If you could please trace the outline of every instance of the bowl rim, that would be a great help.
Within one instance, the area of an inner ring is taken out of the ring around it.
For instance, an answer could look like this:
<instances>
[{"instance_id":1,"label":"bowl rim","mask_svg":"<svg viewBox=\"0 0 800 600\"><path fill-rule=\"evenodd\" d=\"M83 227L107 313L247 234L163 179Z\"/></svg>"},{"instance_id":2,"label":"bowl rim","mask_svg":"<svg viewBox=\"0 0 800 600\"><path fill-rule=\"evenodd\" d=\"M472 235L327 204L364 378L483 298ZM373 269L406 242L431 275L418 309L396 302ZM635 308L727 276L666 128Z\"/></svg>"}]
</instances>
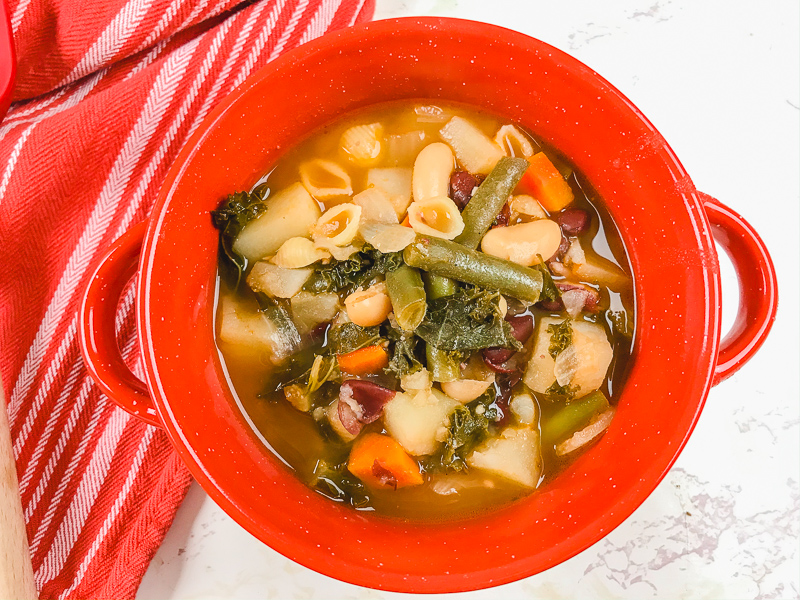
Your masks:
<instances>
[{"instance_id":1,"label":"bowl rim","mask_svg":"<svg viewBox=\"0 0 800 600\"><path fill-rule=\"evenodd\" d=\"M223 117L241 98L262 81L302 61L312 60L315 54L329 52L332 45L344 45L358 41L362 36L396 34L399 27L406 31L443 31L455 29L506 38L510 44L536 45L548 51L560 61L590 77L625 104L627 109L655 134L660 148L666 152L676 172L684 177L691 187L686 194L688 208L696 228L697 239L704 245L703 250L716 257L709 225L699 199L685 170L664 138L631 101L597 73L570 55L530 36L498 26L475 21L440 17L407 17L368 23L331 33L287 52L249 77L210 112L185 144L168 172L154 206L142 251L137 298L137 314L139 342L143 354L148 385L167 434L184 462L207 493L239 524L286 557L318 572L357 585L401 592L441 593L475 590L511 582L554 566L584 550L618 527L650 494L666 475L678 457L695 427L712 383L713 369L719 346L719 273L709 273L706 283L709 296L705 314L708 334L699 354L698 368L705 369L706 375L691 422L678 443L671 449L672 455L665 468L641 478L648 484L642 485L623 510L606 520L607 527L584 537L576 551L571 543L555 549L549 562L536 570L509 567L499 573L484 571L452 581L403 578L388 576L376 582L364 569L334 573L329 563L321 564L305 557L301 550L276 539L264 540L262 525L220 488L192 449L192 444L170 413L167 395L160 381L157 353L149 321L151 315L150 292L153 285L152 267L173 192L198 150Z\"/></svg>"}]
</instances>

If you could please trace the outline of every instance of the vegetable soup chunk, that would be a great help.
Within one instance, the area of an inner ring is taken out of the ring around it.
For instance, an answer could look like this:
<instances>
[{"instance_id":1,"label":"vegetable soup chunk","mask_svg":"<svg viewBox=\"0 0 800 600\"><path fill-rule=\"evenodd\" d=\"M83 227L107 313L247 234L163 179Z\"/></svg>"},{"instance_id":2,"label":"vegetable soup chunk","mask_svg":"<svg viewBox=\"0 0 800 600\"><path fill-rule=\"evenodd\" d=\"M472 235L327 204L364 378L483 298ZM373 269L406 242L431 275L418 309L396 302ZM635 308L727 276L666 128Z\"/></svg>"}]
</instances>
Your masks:
<instances>
[{"instance_id":1,"label":"vegetable soup chunk","mask_svg":"<svg viewBox=\"0 0 800 600\"><path fill-rule=\"evenodd\" d=\"M630 362L635 322L632 278L622 242L609 215L589 183L558 151L516 123L459 105L427 101L402 101L363 109L326 126L287 152L249 191L233 191L210 216L220 235L217 344L240 405L273 452L316 492L358 510L373 510L390 517L429 520L457 519L503 506L547 486L613 428L617 405Z\"/></svg>"}]
</instances>

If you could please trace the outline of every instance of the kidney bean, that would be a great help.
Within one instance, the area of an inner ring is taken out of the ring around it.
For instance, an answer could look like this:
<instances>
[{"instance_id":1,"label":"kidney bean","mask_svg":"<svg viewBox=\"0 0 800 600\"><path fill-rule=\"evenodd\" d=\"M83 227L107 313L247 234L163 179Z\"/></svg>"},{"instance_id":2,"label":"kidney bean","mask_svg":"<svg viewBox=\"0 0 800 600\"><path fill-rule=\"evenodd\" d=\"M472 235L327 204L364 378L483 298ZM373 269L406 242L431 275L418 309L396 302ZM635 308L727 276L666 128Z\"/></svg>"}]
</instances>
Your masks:
<instances>
[{"instance_id":1,"label":"kidney bean","mask_svg":"<svg viewBox=\"0 0 800 600\"><path fill-rule=\"evenodd\" d=\"M552 312L559 312L563 310L564 306L561 300L557 299L558 300L548 300L540 301L536 306L544 310Z\"/></svg>"},{"instance_id":2,"label":"kidney bean","mask_svg":"<svg viewBox=\"0 0 800 600\"><path fill-rule=\"evenodd\" d=\"M583 308L591 312L594 312L599 308L600 296L599 292L593 288L581 284L577 284L566 282L557 282L556 285L562 293L569 291L579 291L584 297Z\"/></svg>"},{"instance_id":3,"label":"kidney bean","mask_svg":"<svg viewBox=\"0 0 800 600\"><path fill-rule=\"evenodd\" d=\"M482 179L466 171L455 171L450 178L450 197L461 211L471 199L474 188L478 186Z\"/></svg>"},{"instance_id":4,"label":"kidney bean","mask_svg":"<svg viewBox=\"0 0 800 600\"><path fill-rule=\"evenodd\" d=\"M482 355L484 362L492 371L500 373L511 373L517 366L506 364L516 352L514 350L497 347L492 348L487 348L482 350Z\"/></svg>"},{"instance_id":5,"label":"kidney bean","mask_svg":"<svg viewBox=\"0 0 800 600\"><path fill-rule=\"evenodd\" d=\"M565 235L578 235L587 230L591 222L591 217L587 210L577 208L569 208L557 214L556 219Z\"/></svg>"},{"instance_id":6,"label":"kidney bean","mask_svg":"<svg viewBox=\"0 0 800 600\"><path fill-rule=\"evenodd\" d=\"M373 463L371 470L373 475L379 480L381 484L387 487L391 487L396 490L397 488L397 480L395 476L391 471L387 469L376 459Z\"/></svg>"},{"instance_id":7,"label":"kidney bean","mask_svg":"<svg viewBox=\"0 0 800 600\"><path fill-rule=\"evenodd\" d=\"M338 411L338 418L345 430L354 436L359 434L363 426L358 420L355 412L347 402L339 401L337 405Z\"/></svg>"},{"instance_id":8,"label":"kidney bean","mask_svg":"<svg viewBox=\"0 0 800 600\"><path fill-rule=\"evenodd\" d=\"M482 356L485 363L492 370L499 373L510 373L517 370L518 366L515 361L509 361L515 353L515 350L498 347L490 347L482 350ZM534 323L532 315L507 315L505 320L510 324L514 338L523 343L529 338L533 331L533 327Z\"/></svg>"},{"instance_id":9,"label":"kidney bean","mask_svg":"<svg viewBox=\"0 0 800 600\"><path fill-rule=\"evenodd\" d=\"M493 227L503 227L508 226L510 219L510 210L508 202L506 202L498 215L493 223Z\"/></svg>"},{"instance_id":10,"label":"kidney bean","mask_svg":"<svg viewBox=\"0 0 800 600\"><path fill-rule=\"evenodd\" d=\"M312 343L324 342L327 332L331 325L331 322L323 322L314 327L309 333L309 338Z\"/></svg>"},{"instance_id":11,"label":"kidney bean","mask_svg":"<svg viewBox=\"0 0 800 600\"><path fill-rule=\"evenodd\" d=\"M507 316L505 320L511 325L512 330L512 334L517 341L524 343L531 335L533 331L534 321L532 315L517 315L513 316Z\"/></svg>"},{"instance_id":12,"label":"kidney bean","mask_svg":"<svg viewBox=\"0 0 800 600\"><path fill-rule=\"evenodd\" d=\"M347 404L354 412L359 422L367 424L373 422L381 416L384 406L395 396L396 392L369 381L363 380L350 379L343 382L340 388L339 399L340 404Z\"/></svg>"},{"instance_id":13,"label":"kidney bean","mask_svg":"<svg viewBox=\"0 0 800 600\"><path fill-rule=\"evenodd\" d=\"M600 296L599 292L593 288L580 284L565 282L556 282L556 287L563 293L571 291L575 291L580 292L583 297L583 309L591 312L595 312L599 309ZM560 298L553 301L541 301L536 305L541 309L553 312L559 312L565 309L563 301Z\"/></svg>"},{"instance_id":14,"label":"kidney bean","mask_svg":"<svg viewBox=\"0 0 800 600\"><path fill-rule=\"evenodd\" d=\"M495 404L500 411L502 416L497 423L500 427L504 425L508 422L510 416L509 403L513 387L521 380L522 375L518 371L507 374L502 374L497 376L495 388L497 393L495 400Z\"/></svg>"},{"instance_id":15,"label":"kidney bean","mask_svg":"<svg viewBox=\"0 0 800 600\"><path fill-rule=\"evenodd\" d=\"M556 252L555 258L561 259L566 253L569 249L571 241L564 235L562 229L562 234L561 241L558 248Z\"/></svg>"}]
</instances>

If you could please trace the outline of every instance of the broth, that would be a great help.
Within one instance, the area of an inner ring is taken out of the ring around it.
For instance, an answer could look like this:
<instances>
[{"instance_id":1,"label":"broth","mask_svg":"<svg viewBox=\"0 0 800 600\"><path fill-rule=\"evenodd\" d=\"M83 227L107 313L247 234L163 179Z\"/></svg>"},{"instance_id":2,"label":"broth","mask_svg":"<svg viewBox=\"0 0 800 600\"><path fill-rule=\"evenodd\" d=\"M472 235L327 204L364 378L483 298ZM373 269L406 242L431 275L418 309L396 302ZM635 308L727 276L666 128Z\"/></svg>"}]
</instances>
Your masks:
<instances>
[{"instance_id":1,"label":"broth","mask_svg":"<svg viewBox=\"0 0 800 600\"><path fill-rule=\"evenodd\" d=\"M304 481L331 499L392 517L431 520L461 518L495 508L540 489L583 454L600 436L561 457L555 451L560 444L541 445L541 464L535 489L485 469L470 467L458 472L432 465L430 455L411 455L420 466L423 483L406 487L364 485L344 467L353 444L338 437L321 411L337 398L338 386L326 382L318 391L307 413L297 409L285 399L285 389L266 393L283 374L295 367L291 358L275 367L268 352L224 339L221 329L224 318L221 307L216 321L218 346L243 411L277 456ZM252 189L269 203L271 197L297 183L300 166L318 158L346 166L354 194L366 189L371 168L413 168L419 151L430 143L441 141L440 129L455 116L467 119L490 138L509 121L469 108L440 102L402 101L362 109L320 129L292 149ZM614 353L599 389L608 399L609 411L616 405L629 365L633 338L634 308L633 286L623 244L611 219L590 184L557 152L527 132L523 133L534 149L545 154L566 179L575 200L568 207L588 214L590 226L573 237L589 259L611 265L625 276L624 283L607 286L572 272L565 266L563 248L550 268L553 282L580 284L597 292L599 309L583 309L571 322L581 321L601 325ZM342 134L353 126L368 123L382 123L382 147L378 161L366 167L349 161L341 146ZM516 382L513 394L527 393L534 399L536 418L528 427L539 436L545 423L570 403L570 385L560 387L566 397L534 391ZM242 279L236 285L221 271L220 304L235 300L239 312L263 309L254 293ZM491 410L499 408L503 420L488 424L494 438L502 427L524 428L516 415L502 402L504 374L498 373L487 393L496 397L486 405ZM533 317L535 327L545 317L566 318L566 312L536 303L527 307L509 297L506 302L518 318ZM317 335L316 352L331 352L330 325L303 331L303 343ZM396 390L401 382L382 372L356 377ZM530 336L514 358L525 373L537 334ZM361 425L360 439L370 432L388 434L383 418ZM321 211L350 201L352 194L332 200L314 198ZM294 315L286 299L277 299L270 302L285 314ZM511 225L530 221L521 213ZM253 264L245 264L245 274L252 272ZM346 490L342 482L356 485ZM577 396L572 405L588 396ZM340 292L342 301L349 294Z\"/></svg>"}]
</instances>

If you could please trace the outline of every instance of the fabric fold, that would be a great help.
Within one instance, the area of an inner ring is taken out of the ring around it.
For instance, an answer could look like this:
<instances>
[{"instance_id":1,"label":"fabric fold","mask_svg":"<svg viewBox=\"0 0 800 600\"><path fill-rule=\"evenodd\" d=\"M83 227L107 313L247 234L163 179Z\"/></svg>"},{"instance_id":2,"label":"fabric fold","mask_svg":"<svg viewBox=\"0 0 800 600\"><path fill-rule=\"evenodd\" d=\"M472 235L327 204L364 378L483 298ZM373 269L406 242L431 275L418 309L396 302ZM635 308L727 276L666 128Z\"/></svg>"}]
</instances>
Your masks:
<instances>
[{"instance_id":1,"label":"fabric fold","mask_svg":"<svg viewBox=\"0 0 800 600\"><path fill-rule=\"evenodd\" d=\"M93 265L116 238L148 216L163 179L177 153L210 110L249 75L284 52L326 32L371 18L375 0L261 0L254 2L187 0L114 0L86 8L56 0L19 0L11 5L20 67L16 98L28 98L13 105L0 127L0 369L9 405L9 418L36 580L42 598L132 597L188 488L191 479L162 431L142 424L115 407L92 383L80 357L77 336L77 309ZM117 319L118 339L124 355L138 371L133 287L119 303Z\"/></svg>"}]
</instances>

